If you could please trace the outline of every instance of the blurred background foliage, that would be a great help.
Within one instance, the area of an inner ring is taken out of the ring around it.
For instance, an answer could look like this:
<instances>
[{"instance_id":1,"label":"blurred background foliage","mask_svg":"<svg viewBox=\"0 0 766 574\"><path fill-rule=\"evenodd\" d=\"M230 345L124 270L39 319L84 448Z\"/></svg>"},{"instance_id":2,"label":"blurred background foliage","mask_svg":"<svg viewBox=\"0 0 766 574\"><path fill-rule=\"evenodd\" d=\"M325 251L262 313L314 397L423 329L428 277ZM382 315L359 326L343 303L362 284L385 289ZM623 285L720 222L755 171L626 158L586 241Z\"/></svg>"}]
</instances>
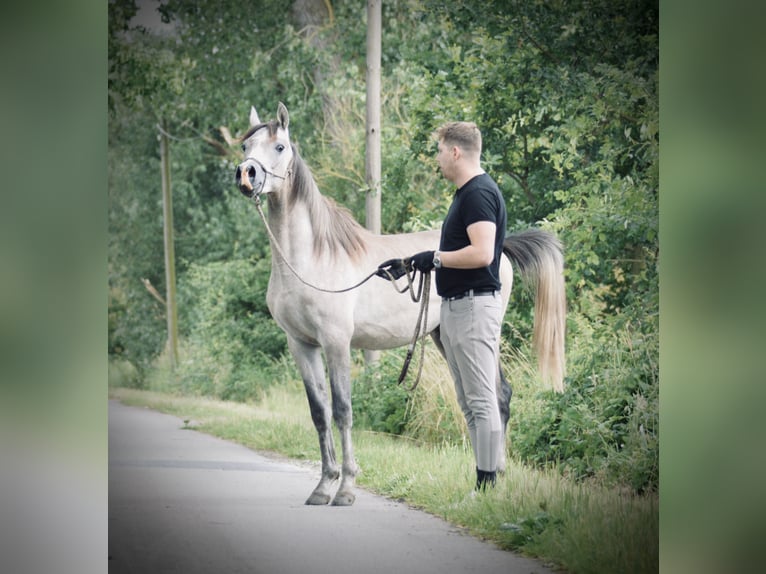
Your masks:
<instances>
[{"instance_id":1,"label":"blurred background foliage","mask_svg":"<svg viewBox=\"0 0 766 574\"><path fill-rule=\"evenodd\" d=\"M511 231L537 225L554 232L564 243L568 302L566 391L558 396L538 385L529 347L533 303L531 295L517 285L504 324L504 365L513 389L508 453L531 465L554 466L570 476L624 486L638 492L657 490L659 450L659 192L658 3L635 0L437 2L433 0L390 0L383 3L382 76L382 228L386 234L438 227L448 207L452 188L436 172L432 131L448 119L475 120L484 135L483 163L505 193ZM264 301L270 262L267 234L252 207L237 191L232 179L239 152L224 136L244 133L251 104L264 119L272 117L280 100L291 110L291 134L322 190L364 220L365 64L366 4L344 0L296 0L291 3L255 0L246 8L230 0L143 1L142 14L156 14L157 26L143 25L133 0L109 0L108 118L110 383L255 401L267 386L297 375L286 353L284 336L270 317ZM431 442L462 440L462 421L449 394L450 379L434 353L424 368L442 384L424 385L412 396L395 386L403 354L392 350L371 373L356 354L358 378L353 395L357 425ZM165 307L146 288L147 283L165 293L158 127L163 121L169 127L182 361L174 372L164 377Z\"/></svg>"}]
</instances>

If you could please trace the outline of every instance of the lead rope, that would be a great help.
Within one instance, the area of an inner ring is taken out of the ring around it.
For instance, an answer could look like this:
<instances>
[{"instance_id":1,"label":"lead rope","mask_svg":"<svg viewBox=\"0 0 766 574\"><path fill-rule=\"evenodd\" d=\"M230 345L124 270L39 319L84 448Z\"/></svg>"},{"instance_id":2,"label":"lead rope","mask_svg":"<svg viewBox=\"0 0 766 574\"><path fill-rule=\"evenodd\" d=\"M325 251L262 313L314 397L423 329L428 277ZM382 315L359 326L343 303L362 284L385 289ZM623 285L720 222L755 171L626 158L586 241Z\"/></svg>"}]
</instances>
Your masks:
<instances>
[{"instance_id":1,"label":"lead rope","mask_svg":"<svg viewBox=\"0 0 766 574\"><path fill-rule=\"evenodd\" d=\"M424 362L425 344L425 338L428 333L427 328L428 323L427 319L430 296L431 272L425 273L421 272L419 287L417 296L421 303L419 314L412 340L408 347L407 355L398 380L398 384L402 384L407 374L412 356L417 345L418 339L420 339L421 347L420 361L417 375L412 385L406 391L413 392L420 382ZM422 336L420 332L422 327Z\"/></svg>"},{"instance_id":2,"label":"lead rope","mask_svg":"<svg viewBox=\"0 0 766 574\"><path fill-rule=\"evenodd\" d=\"M264 215L261 205L260 197L255 197L255 204L260 216L264 223L269 236L279 255L290 270L296 277L300 281L305 285L319 291L330 293L341 293L350 291L360 286L377 274L377 270L367 276L355 285L343 289L333 290L322 288L305 281L291 265L285 256ZM389 279L393 280L389 273Z\"/></svg>"},{"instance_id":3,"label":"lead rope","mask_svg":"<svg viewBox=\"0 0 766 574\"><path fill-rule=\"evenodd\" d=\"M395 285L396 278L386 269L382 269L394 288L399 293L403 293L408 289L412 301L421 304L418 318L412 340L408 346L407 355L398 380L398 385L403 382L408 372L411 360L419 338L421 342L421 355L418 373L414 382L407 392L412 392L418 385L421 377L424 360L425 344L425 338L427 334L427 321L430 296L431 273L421 273L417 293L415 293L414 285L415 269L411 274L408 268L406 272L407 285L400 289ZM290 270L302 284L319 291L329 293L340 293L347 292L359 287L373 277L379 274L380 268L375 270L356 284L346 288L337 290L332 290L319 287L304 280L288 261L283 252L280 245L272 231L262 210L260 196L254 195L254 203L275 249Z\"/></svg>"}]
</instances>

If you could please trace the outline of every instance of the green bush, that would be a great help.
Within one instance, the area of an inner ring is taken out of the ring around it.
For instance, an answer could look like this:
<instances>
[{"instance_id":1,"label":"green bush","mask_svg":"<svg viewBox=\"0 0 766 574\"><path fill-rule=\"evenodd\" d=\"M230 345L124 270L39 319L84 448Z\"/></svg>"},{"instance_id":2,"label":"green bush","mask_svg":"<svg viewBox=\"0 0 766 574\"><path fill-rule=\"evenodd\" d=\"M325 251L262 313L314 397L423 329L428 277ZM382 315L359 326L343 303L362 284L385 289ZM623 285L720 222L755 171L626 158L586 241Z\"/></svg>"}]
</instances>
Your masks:
<instances>
[{"instance_id":1,"label":"green bush","mask_svg":"<svg viewBox=\"0 0 766 574\"><path fill-rule=\"evenodd\" d=\"M189 333L177 376L179 388L185 392L208 395L228 400L256 399L271 382L272 367L286 351L286 337L270 316L266 303L266 292L269 274L269 260L263 259L256 262L240 259L190 266L182 290L183 305L190 310L187 318Z\"/></svg>"},{"instance_id":2,"label":"green bush","mask_svg":"<svg viewBox=\"0 0 766 574\"><path fill-rule=\"evenodd\" d=\"M420 358L420 346L415 351L406 378L401 384L397 383L405 358L405 348L383 351L377 364L366 367L360 359L357 366L360 374L353 381L352 394L355 427L405 436L420 442L434 445L451 444L462 444L467 440L464 417L458 406L454 391L454 385L446 363L431 341L427 338L423 369L415 390L411 388L416 381Z\"/></svg>"},{"instance_id":3,"label":"green bush","mask_svg":"<svg viewBox=\"0 0 766 574\"><path fill-rule=\"evenodd\" d=\"M402 434L407 425L408 419L408 407L410 395L402 385L398 385L397 381L402 364L402 360L397 352L384 352L377 364L362 368L361 373L352 383L352 400L355 427L392 434Z\"/></svg>"},{"instance_id":4,"label":"green bush","mask_svg":"<svg viewBox=\"0 0 766 574\"><path fill-rule=\"evenodd\" d=\"M565 392L561 394L540 390L532 377L516 377L510 423L513 453L524 461L541 467L556 463L561 472L578 480L592 477L606 484L617 484L627 486L638 492L657 491L659 476L659 383L657 379L658 334L656 330L656 318L648 317L645 326L622 322L621 317L595 324L580 315L569 320L574 332L571 338L574 342L568 352L568 373Z\"/></svg>"},{"instance_id":5,"label":"green bush","mask_svg":"<svg viewBox=\"0 0 766 574\"><path fill-rule=\"evenodd\" d=\"M114 357L109 359L108 364L108 383L109 387L120 387L142 389L143 383L138 370L133 364L128 361Z\"/></svg>"}]
</instances>

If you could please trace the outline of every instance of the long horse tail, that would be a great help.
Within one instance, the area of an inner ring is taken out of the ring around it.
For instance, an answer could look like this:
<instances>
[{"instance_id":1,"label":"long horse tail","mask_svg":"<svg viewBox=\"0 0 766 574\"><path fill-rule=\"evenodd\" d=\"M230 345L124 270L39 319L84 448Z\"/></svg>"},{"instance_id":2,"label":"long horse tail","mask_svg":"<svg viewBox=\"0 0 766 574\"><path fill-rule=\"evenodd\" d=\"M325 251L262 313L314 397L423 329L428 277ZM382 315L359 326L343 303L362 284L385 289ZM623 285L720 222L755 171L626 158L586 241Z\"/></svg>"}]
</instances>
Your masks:
<instances>
[{"instance_id":1,"label":"long horse tail","mask_svg":"<svg viewBox=\"0 0 766 574\"><path fill-rule=\"evenodd\" d=\"M563 381L565 369L565 337L566 297L563 270L563 252L561 243L552 233L535 228L510 234L504 239L503 250L524 279L534 288L536 295L535 303L533 345L537 358L542 379L551 384L555 391L560 392L564 390Z\"/></svg>"}]
</instances>

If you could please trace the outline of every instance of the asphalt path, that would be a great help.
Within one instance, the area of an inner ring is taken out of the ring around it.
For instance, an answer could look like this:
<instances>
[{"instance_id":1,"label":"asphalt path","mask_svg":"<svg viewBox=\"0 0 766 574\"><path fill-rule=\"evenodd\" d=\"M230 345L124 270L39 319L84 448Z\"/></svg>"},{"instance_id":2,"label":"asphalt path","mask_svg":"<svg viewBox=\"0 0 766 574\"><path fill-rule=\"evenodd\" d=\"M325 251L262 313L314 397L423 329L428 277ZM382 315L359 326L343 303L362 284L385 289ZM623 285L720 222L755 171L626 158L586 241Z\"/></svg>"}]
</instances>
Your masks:
<instances>
[{"instance_id":1,"label":"asphalt path","mask_svg":"<svg viewBox=\"0 0 766 574\"><path fill-rule=\"evenodd\" d=\"M262 455L242 446L185 428L180 418L109 401L109 574L223 573L276 574L376 574L441 574L464 573L544 574L553 572L537 562L496 548L431 515L356 488L357 499L353 507L307 506L303 504L319 479L319 468Z\"/></svg>"}]
</instances>

